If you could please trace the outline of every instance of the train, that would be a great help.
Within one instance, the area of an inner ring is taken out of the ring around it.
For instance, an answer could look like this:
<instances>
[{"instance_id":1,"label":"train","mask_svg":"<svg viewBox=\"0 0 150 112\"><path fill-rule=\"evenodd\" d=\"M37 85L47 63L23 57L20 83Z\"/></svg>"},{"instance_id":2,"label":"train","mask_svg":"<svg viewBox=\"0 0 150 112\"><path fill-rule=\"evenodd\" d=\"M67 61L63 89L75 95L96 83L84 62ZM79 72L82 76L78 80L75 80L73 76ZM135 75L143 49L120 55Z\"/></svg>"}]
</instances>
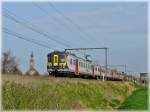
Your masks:
<instances>
[{"instance_id":1,"label":"train","mask_svg":"<svg viewBox=\"0 0 150 112\"><path fill-rule=\"evenodd\" d=\"M47 54L47 73L48 71L49 75L60 76L74 76L85 77L89 77L99 79L111 80L122 81L124 77L123 73L121 72L119 72L115 69L110 69L109 67L106 71L105 67L102 66L98 64L94 63L95 62L87 58L83 58L79 57L75 54L69 52L63 51L54 51ZM106 72L107 70L107 74Z\"/></svg>"}]
</instances>

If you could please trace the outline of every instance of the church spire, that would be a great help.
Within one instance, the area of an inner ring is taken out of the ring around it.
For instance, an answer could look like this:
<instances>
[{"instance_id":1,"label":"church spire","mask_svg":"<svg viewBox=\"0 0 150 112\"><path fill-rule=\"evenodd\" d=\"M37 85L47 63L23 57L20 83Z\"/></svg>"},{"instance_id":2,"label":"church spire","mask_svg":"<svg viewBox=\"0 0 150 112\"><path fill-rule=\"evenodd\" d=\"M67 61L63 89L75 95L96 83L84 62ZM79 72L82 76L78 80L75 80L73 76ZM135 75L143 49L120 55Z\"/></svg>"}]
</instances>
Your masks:
<instances>
[{"instance_id":1,"label":"church spire","mask_svg":"<svg viewBox=\"0 0 150 112\"><path fill-rule=\"evenodd\" d=\"M32 51L30 56L30 60L29 65L30 63L30 69L34 69L34 58L33 51Z\"/></svg>"}]
</instances>

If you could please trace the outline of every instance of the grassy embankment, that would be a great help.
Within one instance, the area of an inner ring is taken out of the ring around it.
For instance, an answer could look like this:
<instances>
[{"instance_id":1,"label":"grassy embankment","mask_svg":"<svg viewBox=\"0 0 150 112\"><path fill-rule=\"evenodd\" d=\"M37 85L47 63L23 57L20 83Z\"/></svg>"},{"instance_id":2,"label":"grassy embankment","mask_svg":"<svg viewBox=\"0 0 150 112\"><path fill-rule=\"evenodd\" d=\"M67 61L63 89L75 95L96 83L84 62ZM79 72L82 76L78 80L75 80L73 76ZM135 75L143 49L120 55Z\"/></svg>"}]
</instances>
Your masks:
<instances>
[{"instance_id":1,"label":"grassy embankment","mask_svg":"<svg viewBox=\"0 0 150 112\"><path fill-rule=\"evenodd\" d=\"M122 102L135 90L135 87L133 83L127 82L118 82L106 81L104 82L96 80L81 79L69 78L60 78L36 76L35 77L29 76L6 75L3 75L2 78L2 105L4 110L30 110L34 109L49 110L47 109L68 110L72 109L75 110L88 110L107 109L111 110L113 109L117 109Z\"/></svg>"},{"instance_id":2,"label":"grassy embankment","mask_svg":"<svg viewBox=\"0 0 150 112\"><path fill-rule=\"evenodd\" d=\"M135 92L134 90L133 94L128 97L125 101L126 102L123 102L121 106L119 108L120 110L124 109L129 110L148 110L148 88L146 87L142 87L138 88Z\"/></svg>"}]
</instances>

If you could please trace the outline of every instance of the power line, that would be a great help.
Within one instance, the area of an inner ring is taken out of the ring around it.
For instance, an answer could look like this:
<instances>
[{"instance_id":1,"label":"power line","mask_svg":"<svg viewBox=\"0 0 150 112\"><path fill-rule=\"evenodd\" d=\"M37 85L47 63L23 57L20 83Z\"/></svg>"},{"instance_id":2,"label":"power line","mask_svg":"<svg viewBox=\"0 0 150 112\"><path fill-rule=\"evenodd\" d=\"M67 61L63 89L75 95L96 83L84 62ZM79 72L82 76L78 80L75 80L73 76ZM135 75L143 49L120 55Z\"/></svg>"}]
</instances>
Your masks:
<instances>
[{"instance_id":1,"label":"power line","mask_svg":"<svg viewBox=\"0 0 150 112\"><path fill-rule=\"evenodd\" d=\"M48 35L47 34L40 31L32 27L28 24L22 22L10 17L11 16L4 16L11 20L17 23L18 24L19 24L37 33L45 37L46 37L51 40L56 41L54 42L58 43L62 45L66 45L60 41L56 40L57 39L52 38ZM67 44L66 46L68 46Z\"/></svg>"},{"instance_id":2,"label":"power line","mask_svg":"<svg viewBox=\"0 0 150 112\"><path fill-rule=\"evenodd\" d=\"M51 16L48 11L41 7L37 4L35 3L31 3L42 12L45 13L49 18L50 16L50 20L52 18L54 21L60 25L61 23L61 26L66 27L64 28L68 28L66 29L73 33L72 30L68 27L69 26L64 23L58 20L55 16ZM65 41L67 42L66 39ZM70 43L70 42L69 41L69 43ZM72 43L71 42L71 44L72 44Z\"/></svg>"},{"instance_id":3,"label":"power line","mask_svg":"<svg viewBox=\"0 0 150 112\"><path fill-rule=\"evenodd\" d=\"M37 29L37 26L34 25L34 24L29 23L26 21L26 23L25 22L20 21L21 20L15 19L19 17L13 14L12 12L10 16L10 11L9 11L9 14L5 14L4 16L7 17L8 19L13 20L15 22L25 27L30 29L30 30L34 31L34 32L39 33L41 35L48 38L48 39L55 41L57 43L61 44L62 45L67 47L70 47L71 46L65 43L64 43L62 41L56 39L56 38L53 38L46 33L45 33L40 30ZM14 15L16 18L13 17ZM13 15L12 17L11 15ZM27 24L28 23L28 24ZM34 27L35 26L35 27ZM35 28L36 27L36 28Z\"/></svg>"},{"instance_id":4,"label":"power line","mask_svg":"<svg viewBox=\"0 0 150 112\"><path fill-rule=\"evenodd\" d=\"M50 17L49 14L49 12L43 8L41 7L36 3L32 3L35 7L39 9L39 10L47 15L49 16L47 17ZM53 17L53 20L56 21L57 24L59 22L59 24L64 25L66 25L61 22L56 20L58 19L57 18L53 16L50 16Z\"/></svg>"},{"instance_id":5,"label":"power line","mask_svg":"<svg viewBox=\"0 0 150 112\"><path fill-rule=\"evenodd\" d=\"M37 42L33 39L26 38L22 35L12 31L7 28L3 27L3 32L7 34L18 38L29 42L37 45L45 48L50 48L50 47L44 44ZM52 47L52 49L53 49L53 48Z\"/></svg>"},{"instance_id":6,"label":"power line","mask_svg":"<svg viewBox=\"0 0 150 112\"><path fill-rule=\"evenodd\" d=\"M17 23L16 23L21 25L35 32L40 34L41 35L45 36L45 37L49 38L49 35L46 34L37 29L37 27L34 24L29 23L28 21L23 22L23 21L20 21L20 19L16 19L16 18L21 18L18 16L6 9L4 9L7 10L7 13L3 15L9 19ZM70 45L67 45L61 42L61 41L58 41L52 38L52 40L64 46L64 45L68 47L70 47ZM14 17L14 16L16 16ZM8 13L8 14L7 14ZM35 27L36 27L36 28ZM50 38L51 39L51 38ZM80 53L81 53L81 52Z\"/></svg>"},{"instance_id":7,"label":"power line","mask_svg":"<svg viewBox=\"0 0 150 112\"><path fill-rule=\"evenodd\" d=\"M43 8L42 8L38 5L35 3L31 3L41 11L45 13L47 15L49 16L47 17L53 17L53 20L57 22L58 23L59 22L60 25L61 23L63 27L65 25L68 30L72 32L72 30L70 30L70 27L69 29L67 25L62 23L63 22L57 21L59 20L53 16L50 16L48 11ZM78 51L78 52L82 53L79 51ZM69 41L68 43L70 43ZM66 40L65 39L65 41L66 41ZM71 42L71 44L72 44L72 43Z\"/></svg>"},{"instance_id":8,"label":"power line","mask_svg":"<svg viewBox=\"0 0 150 112\"><path fill-rule=\"evenodd\" d=\"M40 35L43 35L43 33L41 31L37 30L34 27L36 27L37 28L37 26L33 24L32 24L25 20L24 20L25 22L20 21L17 19L16 18L21 18L8 10L7 9L4 9L7 10L7 11L9 14L6 14L4 16L7 17L8 19L13 20L15 22L24 26L24 27L29 28L30 30L34 31L34 32L39 33ZM64 43L61 43L61 45L65 45ZM47 35L44 34L44 36L47 36L48 37ZM70 43L70 42L66 42L66 43ZM14 15L16 18L13 17ZM59 43L55 40L57 43ZM70 45L68 45L70 47ZM25 22L27 22L25 23ZM27 24L26 24L27 23ZM62 40L62 39L61 39ZM67 46L67 45L66 45Z\"/></svg>"},{"instance_id":9,"label":"power line","mask_svg":"<svg viewBox=\"0 0 150 112\"><path fill-rule=\"evenodd\" d=\"M51 3L48 3L49 6L53 8L56 12L66 19L68 22L72 23L72 25L74 25L79 32L87 37L89 37L90 41L95 42L93 41L94 39L96 43L98 40L93 38L91 39L92 38L88 35L90 34L87 34L84 30L83 32L82 28L71 19L68 17L61 11ZM86 39L87 39L87 38L86 37Z\"/></svg>"},{"instance_id":10,"label":"power line","mask_svg":"<svg viewBox=\"0 0 150 112\"><path fill-rule=\"evenodd\" d=\"M64 24L61 23L63 22L58 21L58 19L56 17L52 16L50 16L49 12L43 8L42 8L38 5L34 3L33 4L33 5L43 12L50 17L53 17L53 20L57 22L60 22L58 23L63 25L61 26L66 26L67 29L72 32L72 29L71 31L69 27L68 29L68 25ZM80 37L85 39L83 40L86 40L86 41L91 43L91 40L87 40L88 39L86 38L81 36ZM76 29L79 30L81 32L78 28ZM92 41L93 43L93 38ZM62 16L62 15L61 14L61 16ZM65 17L65 19L66 19L66 18Z\"/></svg>"}]
</instances>

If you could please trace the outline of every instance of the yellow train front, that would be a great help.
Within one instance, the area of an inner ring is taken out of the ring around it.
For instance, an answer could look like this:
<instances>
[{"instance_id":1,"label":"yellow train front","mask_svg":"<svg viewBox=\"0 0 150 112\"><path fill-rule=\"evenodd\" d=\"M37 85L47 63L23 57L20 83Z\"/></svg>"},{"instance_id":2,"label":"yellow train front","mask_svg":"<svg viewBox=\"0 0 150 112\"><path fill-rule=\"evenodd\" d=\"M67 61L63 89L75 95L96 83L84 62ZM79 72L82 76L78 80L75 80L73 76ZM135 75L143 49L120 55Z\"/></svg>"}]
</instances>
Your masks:
<instances>
[{"instance_id":1,"label":"yellow train front","mask_svg":"<svg viewBox=\"0 0 150 112\"><path fill-rule=\"evenodd\" d=\"M67 67L66 69L67 65L66 67L67 63L66 56L66 53L64 52L55 51L50 53L47 55L48 62L47 60L47 70L49 74L50 75L65 74L66 72Z\"/></svg>"}]
</instances>

